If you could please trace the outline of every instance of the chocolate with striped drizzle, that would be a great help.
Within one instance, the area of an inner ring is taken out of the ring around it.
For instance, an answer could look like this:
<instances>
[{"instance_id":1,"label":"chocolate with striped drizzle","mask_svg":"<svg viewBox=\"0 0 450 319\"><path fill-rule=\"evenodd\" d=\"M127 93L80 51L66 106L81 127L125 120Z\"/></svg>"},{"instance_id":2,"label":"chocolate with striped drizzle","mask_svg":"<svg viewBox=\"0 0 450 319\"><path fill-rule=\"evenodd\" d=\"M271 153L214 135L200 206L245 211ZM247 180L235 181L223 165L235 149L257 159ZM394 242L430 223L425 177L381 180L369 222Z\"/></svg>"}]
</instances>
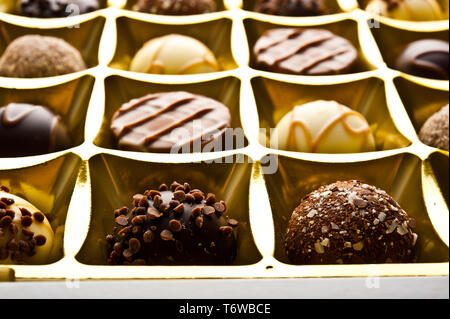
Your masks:
<instances>
[{"instance_id":1,"label":"chocolate with striped drizzle","mask_svg":"<svg viewBox=\"0 0 450 319\"><path fill-rule=\"evenodd\" d=\"M210 98L185 92L177 92L156 93L132 100L122 106L112 117L111 129L118 142L119 148L125 150L168 153L173 149L191 145L195 142L199 142L203 146L224 135L226 129L230 127L230 113L228 108L221 103Z\"/></svg>"},{"instance_id":2,"label":"chocolate with striped drizzle","mask_svg":"<svg viewBox=\"0 0 450 319\"><path fill-rule=\"evenodd\" d=\"M354 46L347 40L325 29L280 28L278 29L271 29L267 31L259 38L254 47L254 52L258 66L269 71L305 75L328 75L344 73L349 71L357 58L357 52Z\"/></svg>"}]
</instances>

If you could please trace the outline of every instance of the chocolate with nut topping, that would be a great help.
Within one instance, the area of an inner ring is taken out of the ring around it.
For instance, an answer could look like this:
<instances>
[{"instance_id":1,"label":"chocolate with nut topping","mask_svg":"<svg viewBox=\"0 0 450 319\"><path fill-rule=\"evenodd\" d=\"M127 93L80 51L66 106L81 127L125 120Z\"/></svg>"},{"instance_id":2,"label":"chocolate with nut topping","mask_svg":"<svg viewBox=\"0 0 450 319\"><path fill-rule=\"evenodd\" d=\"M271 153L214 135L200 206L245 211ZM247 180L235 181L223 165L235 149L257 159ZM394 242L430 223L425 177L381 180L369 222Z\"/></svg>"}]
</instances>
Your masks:
<instances>
[{"instance_id":1,"label":"chocolate with nut topping","mask_svg":"<svg viewBox=\"0 0 450 319\"><path fill-rule=\"evenodd\" d=\"M324 186L306 196L294 211L289 222L285 240L285 246L289 260L295 264L331 264L342 263L347 264L399 262L411 262L414 258L417 235L414 231L415 224L414 219L408 216L395 200L384 191L373 186L352 180L338 182Z\"/></svg>"},{"instance_id":2,"label":"chocolate with nut topping","mask_svg":"<svg viewBox=\"0 0 450 319\"><path fill-rule=\"evenodd\" d=\"M114 211L115 225L112 234L108 234L106 238L109 247L107 264L114 265L146 264L151 265L210 265L231 264L236 256L237 245L234 229L240 224L234 219L230 219L224 215L227 207L224 201L217 201L214 194L205 194L200 190L191 188L188 183L180 184L175 182L169 187L163 183L158 190L148 190L141 194L137 194L133 196L131 209L125 206Z\"/></svg>"}]
</instances>

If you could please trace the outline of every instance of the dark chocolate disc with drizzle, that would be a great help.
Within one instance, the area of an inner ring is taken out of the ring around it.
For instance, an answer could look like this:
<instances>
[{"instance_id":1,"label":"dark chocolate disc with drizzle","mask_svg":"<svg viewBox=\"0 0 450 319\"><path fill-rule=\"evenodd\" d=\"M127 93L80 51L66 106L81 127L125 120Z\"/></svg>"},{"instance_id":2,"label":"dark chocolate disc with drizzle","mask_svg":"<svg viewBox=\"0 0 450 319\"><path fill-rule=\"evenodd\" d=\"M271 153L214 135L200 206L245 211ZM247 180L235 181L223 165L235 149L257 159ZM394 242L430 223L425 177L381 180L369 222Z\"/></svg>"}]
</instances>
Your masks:
<instances>
[{"instance_id":1,"label":"dark chocolate disc with drizzle","mask_svg":"<svg viewBox=\"0 0 450 319\"><path fill-rule=\"evenodd\" d=\"M275 15L290 16L315 16L319 15L326 14L328 11L323 0L257 0L255 6L255 11L262 13Z\"/></svg>"},{"instance_id":2,"label":"dark chocolate disc with drizzle","mask_svg":"<svg viewBox=\"0 0 450 319\"><path fill-rule=\"evenodd\" d=\"M178 153L190 150L192 145L196 144L203 146L223 137L226 129L230 127L230 113L228 108L221 103L210 98L185 92L179 91L151 94L131 101L121 106L112 118L111 129L118 142L118 147L124 150L167 153L172 152Z\"/></svg>"},{"instance_id":3,"label":"dark chocolate disc with drizzle","mask_svg":"<svg viewBox=\"0 0 450 319\"><path fill-rule=\"evenodd\" d=\"M60 117L54 114L48 109L42 106L27 104L11 103L6 106L0 107L0 138L1 142L0 151L0 157L13 157L43 154L62 150L71 146L71 140L67 128Z\"/></svg>"},{"instance_id":4,"label":"dark chocolate disc with drizzle","mask_svg":"<svg viewBox=\"0 0 450 319\"><path fill-rule=\"evenodd\" d=\"M231 264L236 257L237 251L236 233L239 222L226 216L227 206L225 202L216 200L215 194L206 194L197 189L192 189L188 183L180 184L175 182L169 187L163 183L158 190L148 190L141 194L134 194L132 201L132 207L123 207L114 211L115 226L112 232L105 237L109 246L107 263L113 265L131 264L144 265L214 265Z\"/></svg>"},{"instance_id":5,"label":"dark chocolate disc with drizzle","mask_svg":"<svg viewBox=\"0 0 450 319\"><path fill-rule=\"evenodd\" d=\"M449 43L443 40L429 39L425 39L412 42L405 48L399 56L396 62L396 68L401 71L410 74L423 77L446 80L449 80Z\"/></svg>"},{"instance_id":6,"label":"dark chocolate disc with drizzle","mask_svg":"<svg viewBox=\"0 0 450 319\"><path fill-rule=\"evenodd\" d=\"M358 54L354 46L347 40L327 30L321 29L280 28L267 30L258 40L255 45L253 50L258 67L268 71L302 75L329 75L338 74L349 72L357 59Z\"/></svg>"}]
</instances>

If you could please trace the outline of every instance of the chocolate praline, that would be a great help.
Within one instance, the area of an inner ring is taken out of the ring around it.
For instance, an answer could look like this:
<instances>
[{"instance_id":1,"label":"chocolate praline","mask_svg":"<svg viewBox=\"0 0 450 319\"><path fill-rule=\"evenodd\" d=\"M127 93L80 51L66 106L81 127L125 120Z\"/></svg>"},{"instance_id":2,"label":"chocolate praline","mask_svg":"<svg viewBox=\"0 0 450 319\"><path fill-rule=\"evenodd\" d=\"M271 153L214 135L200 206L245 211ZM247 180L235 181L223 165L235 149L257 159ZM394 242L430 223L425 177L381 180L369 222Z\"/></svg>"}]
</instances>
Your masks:
<instances>
[{"instance_id":1,"label":"chocolate praline","mask_svg":"<svg viewBox=\"0 0 450 319\"><path fill-rule=\"evenodd\" d=\"M216 200L215 194L206 194L197 189L192 189L188 183L180 184L175 182L169 187L163 183L158 190L148 190L141 194L134 195L131 208L125 207L119 208L114 212L115 226L112 234L107 234L106 239L109 246L107 263L113 265L129 264L142 265L212 265L231 264L237 255L237 245L234 228L238 227L238 221L224 216L227 209L225 202Z\"/></svg>"},{"instance_id":2,"label":"chocolate praline","mask_svg":"<svg viewBox=\"0 0 450 319\"><path fill-rule=\"evenodd\" d=\"M22 78L35 78L57 76L80 71L86 69L85 63L79 51L74 47L64 40L56 37L36 35L24 35L13 40L8 46L0 59L0 76Z\"/></svg>"},{"instance_id":3,"label":"chocolate praline","mask_svg":"<svg viewBox=\"0 0 450 319\"><path fill-rule=\"evenodd\" d=\"M326 14L328 11L323 0L257 0L255 6L255 11L258 12L267 14L287 16L314 16Z\"/></svg>"},{"instance_id":4,"label":"chocolate praline","mask_svg":"<svg viewBox=\"0 0 450 319\"><path fill-rule=\"evenodd\" d=\"M217 10L216 4L214 0L138 0L136 4L133 6L133 10L148 13L166 15L191 15L207 13L213 12Z\"/></svg>"},{"instance_id":5,"label":"chocolate praline","mask_svg":"<svg viewBox=\"0 0 450 319\"><path fill-rule=\"evenodd\" d=\"M94 11L99 9L99 0L20 0L20 14L25 16L39 18L53 18L74 16Z\"/></svg>"},{"instance_id":6,"label":"chocolate praline","mask_svg":"<svg viewBox=\"0 0 450 319\"><path fill-rule=\"evenodd\" d=\"M396 60L395 67L399 70L406 73L422 77L446 80L449 80L449 43L446 41L434 39L423 39L411 43L404 49Z\"/></svg>"},{"instance_id":7,"label":"chocolate praline","mask_svg":"<svg viewBox=\"0 0 450 319\"><path fill-rule=\"evenodd\" d=\"M277 28L265 31L262 36L258 39L253 48L254 57L258 68L268 71L301 75L329 75L345 73L351 71L357 59L358 55L356 48L348 40L337 35L328 30L324 29L284 28Z\"/></svg>"},{"instance_id":8,"label":"chocolate praline","mask_svg":"<svg viewBox=\"0 0 450 319\"><path fill-rule=\"evenodd\" d=\"M131 101L122 105L114 115L111 121L111 130L117 142L119 148L123 150L149 152L173 153L200 152L207 146L224 146L215 142L220 142L230 125L231 117L229 110L225 105L213 99L203 96L181 91L165 92L151 94Z\"/></svg>"},{"instance_id":9,"label":"chocolate praline","mask_svg":"<svg viewBox=\"0 0 450 319\"><path fill-rule=\"evenodd\" d=\"M415 223L414 219L408 216L396 201L383 190L356 180L336 182L322 187L307 195L293 212L289 222L285 240L285 247L289 260L294 264L361 264L397 262L412 262L415 256L415 247L418 236L414 231Z\"/></svg>"},{"instance_id":10,"label":"chocolate praline","mask_svg":"<svg viewBox=\"0 0 450 319\"><path fill-rule=\"evenodd\" d=\"M14 157L36 155L59 151L69 147L72 145L70 136L67 128L60 117L51 112L48 108L42 106L27 104L11 103L6 106L0 107L0 138L1 142L0 149L0 157Z\"/></svg>"},{"instance_id":11,"label":"chocolate praline","mask_svg":"<svg viewBox=\"0 0 450 319\"><path fill-rule=\"evenodd\" d=\"M419 137L422 142L427 145L449 151L449 105L446 105L441 109L428 118L421 128L419 133Z\"/></svg>"}]
</instances>

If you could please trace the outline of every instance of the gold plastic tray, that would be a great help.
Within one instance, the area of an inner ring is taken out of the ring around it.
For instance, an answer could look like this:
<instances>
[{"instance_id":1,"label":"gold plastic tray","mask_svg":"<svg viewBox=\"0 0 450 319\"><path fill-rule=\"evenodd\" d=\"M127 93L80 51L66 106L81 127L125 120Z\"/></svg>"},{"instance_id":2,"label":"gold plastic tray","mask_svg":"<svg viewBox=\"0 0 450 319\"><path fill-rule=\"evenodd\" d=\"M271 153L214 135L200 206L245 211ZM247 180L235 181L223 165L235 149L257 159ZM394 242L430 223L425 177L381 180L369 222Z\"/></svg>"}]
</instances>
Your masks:
<instances>
[{"instance_id":1,"label":"gold plastic tray","mask_svg":"<svg viewBox=\"0 0 450 319\"><path fill-rule=\"evenodd\" d=\"M107 8L81 16L58 19L33 19L0 13L0 55L12 39L27 33L51 34L62 37L79 49L90 68L83 72L39 80L0 78L0 106L12 101L45 104L64 117L75 137L76 146L66 151L40 156L0 159L0 184L10 187L13 193L23 196L48 215L56 234L56 242L50 263L45 265L0 265L0 280L20 279L24 280L73 279L216 278L272 278L449 275L449 179L449 153L422 144L417 137L417 131L426 118L449 100L448 81L427 80L403 74L390 68L391 55L408 41L428 35L448 39L449 20L414 23L371 16L359 8L356 0L328 1L334 13L326 16L298 18L270 16L249 11L255 1L218 1L220 12L179 18L138 13L129 10L135 1L110 1ZM289 264L282 245L282 236L292 211L306 194L321 185L340 179L360 179L387 190L416 221L419 237L417 262L404 264L298 266ZM230 215L240 221L238 259L230 266L105 266L104 236L113 224L112 209L128 204L132 194L174 179L214 192L228 203ZM233 118L232 126L243 128L246 138L245 147L230 151L195 154L157 154L116 151L108 128L111 116L123 102L148 93L179 89L206 95L223 102L229 107ZM375 134L377 152L332 155L286 152L266 147L266 134L260 129L269 129L296 104L320 98L336 100L365 114ZM334 76L295 76L260 71L255 68L250 48L263 31L273 26L299 26L329 29L348 38L359 49L360 57L354 73ZM133 73L126 70L132 56L145 41L152 37L172 32L194 36L209 46L219 59L224 71L210 74L171 76Z\"/></svg>"}]
</instances>

